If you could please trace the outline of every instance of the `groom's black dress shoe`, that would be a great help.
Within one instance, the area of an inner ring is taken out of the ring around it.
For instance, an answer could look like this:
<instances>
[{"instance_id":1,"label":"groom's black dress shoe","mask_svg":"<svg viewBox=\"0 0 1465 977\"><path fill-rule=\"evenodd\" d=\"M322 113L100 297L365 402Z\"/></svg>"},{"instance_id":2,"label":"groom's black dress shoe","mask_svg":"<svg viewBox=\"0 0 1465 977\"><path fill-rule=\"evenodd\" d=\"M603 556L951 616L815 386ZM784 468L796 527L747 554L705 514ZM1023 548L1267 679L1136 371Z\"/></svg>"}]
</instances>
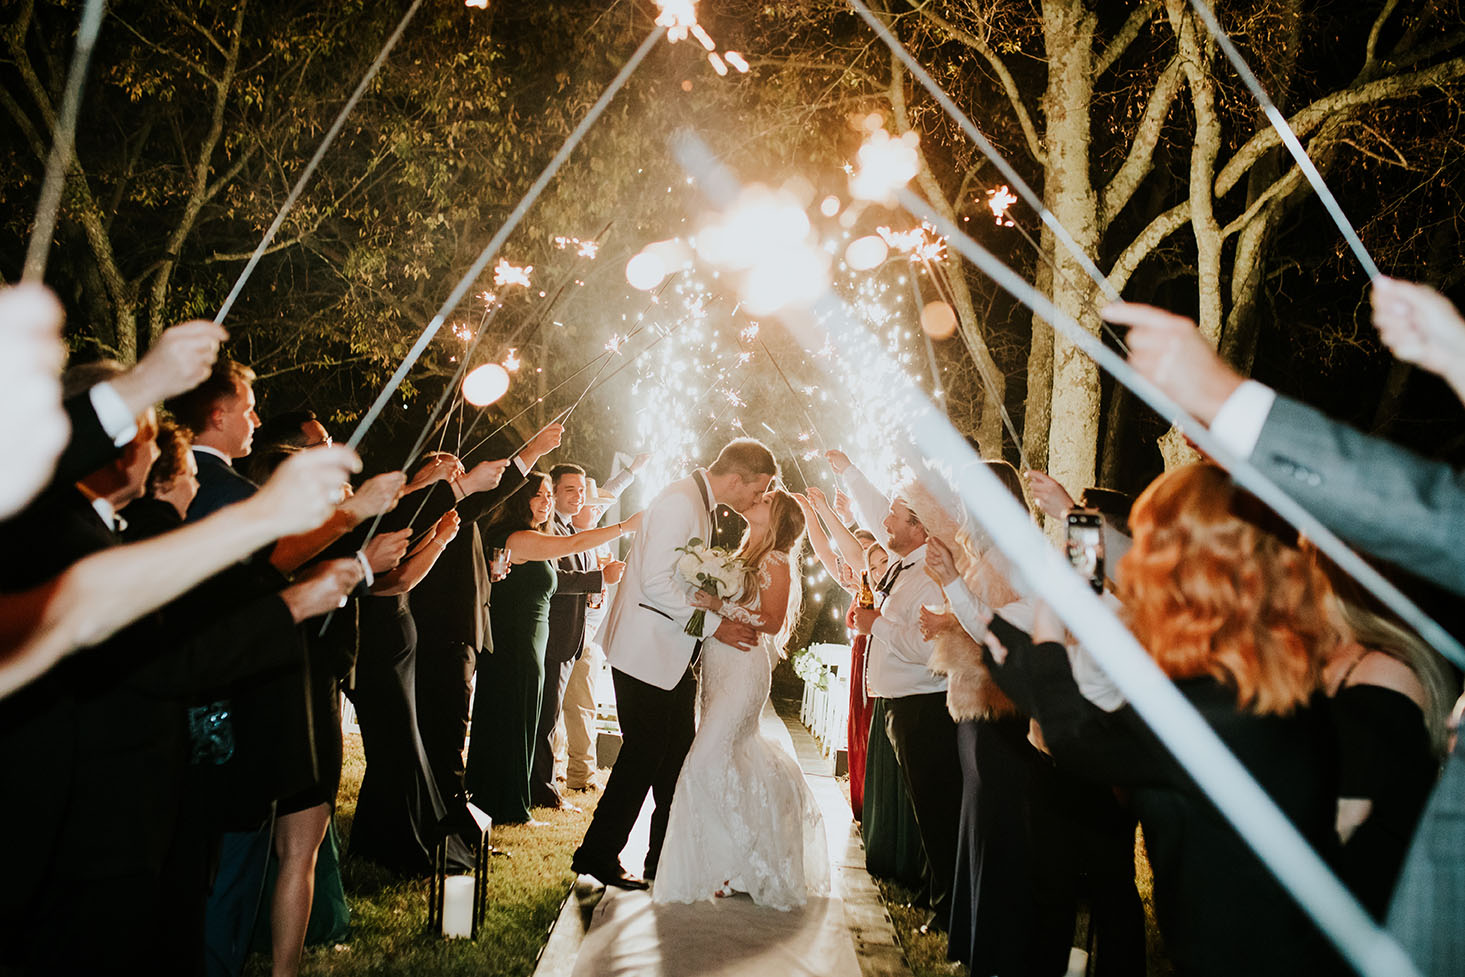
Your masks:
<instances>
[{"instance_id":1,"label":"groom's black dress shoe","mask_svg":"<svg viewBox=\"0 0 1465 977\"><path fill-rule=\"evenodd\" d=\"M643 890L649 888L647 881L627 875L617 861L601 862L588 862L577 858L572 861L572 868L577 874L589 876L607 886L631 890Z\"/></svg>"}]
</instances>

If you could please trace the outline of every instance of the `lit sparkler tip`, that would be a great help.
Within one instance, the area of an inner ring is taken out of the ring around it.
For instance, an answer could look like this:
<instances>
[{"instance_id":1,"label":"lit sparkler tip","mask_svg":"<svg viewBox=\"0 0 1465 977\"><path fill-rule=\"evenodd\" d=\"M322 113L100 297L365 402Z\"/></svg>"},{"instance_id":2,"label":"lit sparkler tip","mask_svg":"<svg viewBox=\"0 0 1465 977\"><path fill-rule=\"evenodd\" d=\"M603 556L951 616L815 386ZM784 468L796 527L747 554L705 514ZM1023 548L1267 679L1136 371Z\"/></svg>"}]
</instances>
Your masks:
<instances>
[{"instance_id":1,"label":"lit sparkler tip","mask_svg":"<svg viewBox=\"0 0 1465 977\"><path fill-rule=\"evenodd\" d=\"M1008 210L1019 198L1012 192L1006 184L999 187L987 190L987 204L994 216L995 221L998 226L1014 226L1013 222L1008 215Z\"/></svg>"},{"instance_id":2,"label":"lit sparkler tip","mask_svg":"<svg viewBox=\"0 0 1465 977\"><path fill-rule=\"evenodd\" d=\"M500 258L495 268L494 279L495 285L501 288L511 285L530 286L530 275L533 270L533 266L516 267L511 264L505 258Z\"/></svg>"},{"instance_id":3,"label":"lit sparkler tip","mask_svg":"<svg viewBox=\"0 0 1465 977\"><path fill-rule=\"evenodd\" d=\"M605 350L612 353L619 353L627 338L614 333L605 345Z\"/></svg>"},{"instance_id":4,"label":"lit sparkler tip","mask_svg":"<svg viewBox=\"0 0 1465 977\"><path fill-rule=\"evenodd\" d=\"M520 359L517 355L517 348L510 348L503 361L503 368L509 372L517 372L520 368L522 364Z\"/></svg>"},{"instance_id":5,"label":"lit sparkler tip","mask_svg":"<svg viewBox=\"0 0 1465 977\"><path fill-rule=\"evenodd\" d=\"M739 73L746 73L750 70L748 62L744 58L739 52L730 50L723 52L724 59L736 69Z\"/></svg>"},{"instance_id":6,"label":"lit sparkler tip","mask_svg":"<svg viewBox=\"0 0 1465 977\"><path fill-rule=\"evenodd\" d=\"M697 0L656 0L660 12L655 21L657 25L666 27L668 40L673 43L685 39L694 27L700 28L697 23L696 4Z\"/></svg>"},{"instance_id":7,"label":"lit sparkler tip","mask_svg":"<svg viewBox=\"0 0 1465 977\"><path fill-rule=\"evenodd\" d=\"M751 343L758 337L760 328L758 323L754 322L743 328L739 333L740 340L745 343Z\"/></svg>"},{"instance_id":8,"label":"lit sparkler tip","mask_svg":"<svg viewBox=\"0 0 1465 977\"><path fill-rule=\"evenodd\" d=\"M483 9L487 9L489 0L465 0L465 6L469 8Z\"/></svg>"},{"instance_id":9,"label":"lit sparkler tip","mask_svg":"<svg viewBox=\"0 0 1465 977\"><path fill-rule=\"evenodd\" d=\"M911 180L919 170L918 137L914 132L907 132L895 140L883 129L874 130L858 152L858 166L850 182L851 192L859 199L881 202L889 200L895 192Z\"/></svg>"}]
</instances>

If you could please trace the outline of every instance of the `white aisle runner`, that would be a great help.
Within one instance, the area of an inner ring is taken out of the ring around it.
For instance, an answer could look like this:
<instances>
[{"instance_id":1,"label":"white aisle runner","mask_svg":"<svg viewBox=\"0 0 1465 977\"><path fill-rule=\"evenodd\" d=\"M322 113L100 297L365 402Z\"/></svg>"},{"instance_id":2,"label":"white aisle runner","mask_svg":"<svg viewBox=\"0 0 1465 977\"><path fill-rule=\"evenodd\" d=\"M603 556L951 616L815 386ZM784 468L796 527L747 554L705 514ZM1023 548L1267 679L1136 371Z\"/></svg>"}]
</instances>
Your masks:
<instances>
[{"instance_id":1,"label":"white aisle runner","mask_svg":"<svg viewBox=\"0 0 1465 977\"><path fill-rule=\"evenodd\" d=\"M847 868L851 853L851 815L847 802L833 777L809 774L805 773L824 817L834 874L829 898L812 899L805 907L787 912L758 907L745 895L688 905L654 905L648 892L610 889L595 908L573 967L573 977L674 977L717 974L732 977L804 977L860 977L862 970L855 943L862 935L875 936L856 924L853 935L844 900L851 884L862 884ZM651 810L649 798L622 858L627 871L638 875L643 866ZM762 734L796 756L790 733L769 703L761 716Z\"/></svg>"}]
</instances>

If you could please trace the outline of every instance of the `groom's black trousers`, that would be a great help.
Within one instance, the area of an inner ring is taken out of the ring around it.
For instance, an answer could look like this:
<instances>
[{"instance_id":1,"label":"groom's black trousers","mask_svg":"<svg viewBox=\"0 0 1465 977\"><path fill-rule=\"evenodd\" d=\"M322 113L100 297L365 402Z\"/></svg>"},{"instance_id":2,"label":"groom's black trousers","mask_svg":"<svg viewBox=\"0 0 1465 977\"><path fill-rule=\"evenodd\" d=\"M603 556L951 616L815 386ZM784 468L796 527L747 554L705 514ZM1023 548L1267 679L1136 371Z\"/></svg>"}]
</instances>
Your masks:
<instances>
[{"instance_id":1,"label":"groom's black trousers","mask_svg":"<svg viewBox=\"0 0 1465 977\"><path fill-rule=\"evenodd\" d=\"M575 859L596 865L618 860L650 789L654 794L655 802L644 874L654 877L666 831L669 811L681 768L694 737L696 681L690 666L673 690L664 690L612 668L622 745L591 823Z\"/></svg>"}]
</instances>

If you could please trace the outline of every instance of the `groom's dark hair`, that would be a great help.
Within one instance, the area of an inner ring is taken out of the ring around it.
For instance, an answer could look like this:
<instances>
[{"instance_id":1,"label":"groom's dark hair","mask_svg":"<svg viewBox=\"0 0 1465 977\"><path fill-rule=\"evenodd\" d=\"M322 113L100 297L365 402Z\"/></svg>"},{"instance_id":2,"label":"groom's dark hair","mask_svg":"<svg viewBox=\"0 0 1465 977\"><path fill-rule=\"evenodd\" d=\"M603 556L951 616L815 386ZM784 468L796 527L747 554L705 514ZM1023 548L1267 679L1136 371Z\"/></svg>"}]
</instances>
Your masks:
<instances>
[{"instance_id":1,"label":"groom's dark hair","mask_svg":"<svg viewBox=\"0 0 1465 977\"><path fill-rule=\"evenodd\" d=\"M771 451L758 440L751 438L739 438L728 442L708 470L710 475L737 474L745 483L761 475L779 476L779 466Z\"/></svg>"}]
</instances>

